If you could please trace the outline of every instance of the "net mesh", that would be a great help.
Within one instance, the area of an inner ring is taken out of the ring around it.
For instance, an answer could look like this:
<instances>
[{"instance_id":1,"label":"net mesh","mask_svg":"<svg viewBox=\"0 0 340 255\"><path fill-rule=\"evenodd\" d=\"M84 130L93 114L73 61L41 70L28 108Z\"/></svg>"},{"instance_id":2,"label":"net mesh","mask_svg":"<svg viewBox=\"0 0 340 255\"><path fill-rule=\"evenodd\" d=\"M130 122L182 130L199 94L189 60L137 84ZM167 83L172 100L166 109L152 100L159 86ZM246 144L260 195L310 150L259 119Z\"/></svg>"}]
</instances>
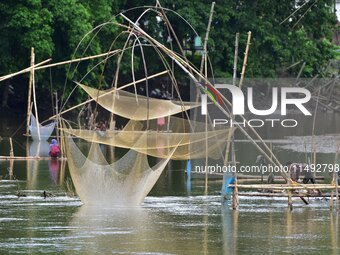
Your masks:
<instances>
[{"instance_id":1,"label":"net mesh","mask_svg":"<svg viewBox=\"0 0 340 255\"><path fill-rule=\"evenodd\" d=\"M140 120L155 119L172 115L200 106L200 103L186 102L178 102L171 100L165 100L153 98L149 98L136 94L121 90L117 90L114 88L104 91L100 90L84 85L77 83L85 92L101 106L107 110L113 113L126 118L133 120Z\"/></svg>"},{"instance_id":2,"label":"net mesh","mask_svg":"<svg viewBox=\"0 0 340 255\"><path fill-rule=\"evenodd\" d=\"M44 126L43 126L39 123L37 121L33 114L31 114L30 117L30 124L29 128L31 136L33 140L38 141L39 139L39 135L40 132L40 140L42 140L46 141L51 135L55 127L55 122L53 122ZM39 132L38 134L38 125L39 127Z\"/></svg>"},{"instance_id":3,"label":"net mesh","mask_svg":"<svg viewBox=\"0 0 340 255\"><path fill-rule=\"evenodd\" d=\"M71 137L65 139L66 149L71 176L77 192L83 203L90 205L119 205L130 206L139 205L150 191L158 179L171 157L175 149L169 153L168 158L160 160L155 166L150 167L148 162L147 155L130 150L116 162L109 164L106 160L98 143L92 143L87 156L80 150Z\"/></svg>"},{"instance_id":4,"label":"net mesh","mask_svg":"<svg viewBox=\"0 0 340 255\"><path fill-rule=\"evenodd\" d=\"M168 130L164 131L158 131L154 129L156 121L152 121L148 123L136 121L130 121L126 127L122 130L114 130L100 131L80 129L62 128L63 132L68 135L72 135L87 141L102 144L123 148L131 149L137 152L155 157L164 159L168 158L171 151L171 159L176 160L183 160L199 158L205 158L206 155L211 158L216 159L221 158L221 152L227 141L229 129L199 131L205 128L205 124L189 121L183 119L172 117L168 125ZM197 132L188 132L192 128L196 128ZM172 152L173 148L176 151Z\"/></svg>"}]
</instances>

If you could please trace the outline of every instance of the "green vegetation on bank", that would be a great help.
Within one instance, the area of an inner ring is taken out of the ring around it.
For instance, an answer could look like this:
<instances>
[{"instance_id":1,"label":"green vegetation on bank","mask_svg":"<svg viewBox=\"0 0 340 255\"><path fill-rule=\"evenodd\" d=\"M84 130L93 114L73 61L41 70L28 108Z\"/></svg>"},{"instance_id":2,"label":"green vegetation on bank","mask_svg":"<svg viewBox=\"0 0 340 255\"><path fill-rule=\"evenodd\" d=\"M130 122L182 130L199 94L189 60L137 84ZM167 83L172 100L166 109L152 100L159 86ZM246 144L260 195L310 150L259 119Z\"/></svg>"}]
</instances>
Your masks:
<instances>
[{"instance_id":1,"label":"green vegetation on bank","mask_svg":"<svg viewBox=\"0 0 340 255\"><path fill-rule=\"evenodd\" d=\"M216 77L230 77L232 73L235 33L240 31L240 52L244 51L248 31L252 31L252 43L248 60L247 71L247 77L260 77L293 76L298 73L301 65L297 65L287 70L286 68L300 61L306 63L302 74L304 77L327 76L326 67L331 59L339 58L339 50L331 42L336 23L333 0L324 0L312 1L304 5L305 1L285 0L274 1L270 0L217 0L209 41L209 52ZM71 59L76 46L85 33L99 24L109 20L116 14L123 10L142 5L156 5L154 0L139 1L135 0L28 0L5 0L0 2L0 76L22 69L30 65L30 48L34 46L36 54L36 63L51 57L54 62ZM191 23L201 37L205 35L211 1L177 0L160 0L161 4L176 11ZM27 85L28 76L24 75L0 84L1 107L5 108L26 103ZM182 25L182 21L174 15L168 16L181 42L193 50L194 33ZM102 33L102 37L92 42L88 54L97 54L108 48L112 41L114 31L107 30ZM49 95L51 79L50 70L37 73L38 97L43 98ZM53 69L53 90L62 91L64 83L67 66ZM193 55L188 58L195 63L199 64L199 57ZM153 26L157 35L157 23L151 21L148 26ZM286 18L303 5L303 7L281 24ZM241 66L243 54L239 54ZM135 11L136 17L141 12ZM98 78L95 73L93 79ZM86 65L80 67L86 69ZM131 11L130 16L135 14Z\"/></svg>"}]
</instances>

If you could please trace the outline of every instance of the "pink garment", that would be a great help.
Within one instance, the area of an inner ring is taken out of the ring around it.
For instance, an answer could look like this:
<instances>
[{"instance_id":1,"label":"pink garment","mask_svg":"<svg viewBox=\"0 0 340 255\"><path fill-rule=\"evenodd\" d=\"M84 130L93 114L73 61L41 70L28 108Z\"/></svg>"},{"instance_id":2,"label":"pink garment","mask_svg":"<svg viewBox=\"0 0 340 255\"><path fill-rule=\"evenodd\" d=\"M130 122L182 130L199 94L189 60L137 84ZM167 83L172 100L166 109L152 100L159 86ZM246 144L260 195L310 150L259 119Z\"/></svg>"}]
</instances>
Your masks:
<instances>
[{"instance_id":1,"label":"pink garment","mask_svg":"<svg viewBox=\"0 0 340 255\"><path fill-rule=\"evenodd\" d=\"M162 127L163 126L165 125L165 118L163 117L157 119L157 124Z\"/></svg>"}]
</instances>

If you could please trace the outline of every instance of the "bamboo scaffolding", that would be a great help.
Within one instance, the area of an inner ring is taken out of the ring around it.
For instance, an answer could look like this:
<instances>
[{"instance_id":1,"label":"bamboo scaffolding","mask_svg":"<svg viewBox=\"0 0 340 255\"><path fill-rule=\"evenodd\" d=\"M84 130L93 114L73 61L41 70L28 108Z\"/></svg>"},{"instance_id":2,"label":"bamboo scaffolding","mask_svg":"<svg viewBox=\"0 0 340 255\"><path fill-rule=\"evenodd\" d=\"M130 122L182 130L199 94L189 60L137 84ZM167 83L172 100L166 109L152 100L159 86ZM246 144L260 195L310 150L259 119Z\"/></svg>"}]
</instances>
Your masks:
<instances>
[{"instance_id":1,"label":"bamboo scaffolding","mask_svg":"<svg viewBox=\"0 0 340 255\"><path fill-rule=\"evenodd\" d=\"M120 13L120 16L127 21L137 29L140 33L144 35L144 37L154 44L167 54L171 58L175 61L175 62L184 72L188 74L195 83L198 88L204 89L202 85L195 77L191 72L192 72L212 86L208 79L205 77L197 70L193 67L187 62L175 53L149 35L135 23L125 16L124 14ZM273 160L271 160L269 156L257 143L248 133L242 126L236 123L237 126L240 130L256 147L266 158L270 162L275 166L279 166L280 164L279 160L273 154ZM269 147L266 145L260 136L252 126L250 129L261 142L267 151L272 154ZM219 104L215 104L225 115L230 117L230 114ZM225 98L220 92L219 95L230 107L231 105L230 101ZM288 181L290 179L286 173L282 172L281 171L281 175ZM240 119L246 120L242 115Z\"/></svg>"}]
</instances>

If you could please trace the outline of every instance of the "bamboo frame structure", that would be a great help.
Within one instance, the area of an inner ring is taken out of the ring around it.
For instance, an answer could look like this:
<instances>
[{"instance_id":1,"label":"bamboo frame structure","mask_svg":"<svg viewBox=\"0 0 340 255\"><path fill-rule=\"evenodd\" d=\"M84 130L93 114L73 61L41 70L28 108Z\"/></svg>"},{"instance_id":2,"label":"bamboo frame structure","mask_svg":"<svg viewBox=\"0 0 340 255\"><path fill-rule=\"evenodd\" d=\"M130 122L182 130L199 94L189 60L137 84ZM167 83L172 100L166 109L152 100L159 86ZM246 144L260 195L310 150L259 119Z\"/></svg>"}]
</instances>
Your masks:
<instances>
[{"instance_id":1,"label":"bamboo frame structure","mask_svg":"<svg viewBox=\"0 0 340 255\"><path fill-rule=\"evenodd\" d=\"M193 80L198 88L203 88L202 84L196 78L192 73L196 74L200 78L208 84L212 86L208 79L204 76L189 63L175 53L149 35L134 22L121 13L120 16L122 17L137 29L139 33L143 34L146 39L153 43L169 56L169 57L173 59L178 66ZM269 156L257 143L248 133L242 126L236 123L237 126L240 130L256 147L267 159L275 165L281 165L277 158L273 154L273 160L271 160ZM250 129L261 142L265 149L268 153L272 153L269 148L264 142L257 132L256 132L254 128L250 127ZM230 117L230 114L219 104L215 104L226 116ZM219 92L219 96L231 107L231 103ZM281 172L282 176L287 180L290 178L283 172ZM241 119L245 120L245 118L241 115Z\"/></svg>"},{"instance_id":2,"label":"bamboo frame structure","mask_svg":"<svg viewBox=\"0 0 340 255\"><path fill-rule=\"evenodd\" d=\"M145 38L149 42L155 45L154 47L163 52L169 57L185 72L192 78L198 88L203 88L199 81L203 80L207 84L211 84L207 78L208 74L207 67L207 44L215 1L213 2L211 8L206 36L204 43L204 48L205 52L201 64L201 69L197 70L194 66L189 63L184 54L182 56L172 51L149 35L134 22L127 18L124 14L120 14L133 28L129 27L128 32L132 34L136 32ZM323 189L336 189L337 202L338 200L338 189L337 185L327 185L319 186L317 185L309 186L293 183L289 177L282 172L282 175L287 184L279 186L277 185L260 185L262 186L238 184L236 173L235 176L235 184L228 186L234 188L233 205L233 209L236 209L238 205L238 189L248 188L249 189L257 188L266 189L274 189L287 190L288 204L292 210L292 197L296 196L300 197L304 194L297 195L293 193L294 190ZM51 64L50 65L34 64L34 57L29 68L20 71L20 74L31 71L32 75L32 82L34 87L34 70L38 70L59 65L68 64L94 58L106 56L124 52L125 48L116 50L94 56L87 57ZM273 165L281 164L273 153L272 148L268 147L253 128L249 128L261 142L258 142L243 128L239 125L241 131ZM244 80L251 37L251 33L249 30L248 37L243 63L239 86L241 89ZM133 81L116 89L119 90L170 72L167 70L157 74L151 75L137 81ZM237 32L235 40L234 72L233 77L233 84L236 85L237 60L238 54L238 45L239 35ZM60 118L61 115L72 110L95 100L96 99L90 99L82 103L72 107L59 113L57 108L57 114L48 119ZM234 145L233 141L231 146L232 156L232 164L236 162ZM169 23L163 9L157 0L157 5L162 12L165 22ZM225 115L233 118L222 105L217 105ZM222 95L223 102L231 107L231 103ZM230 143L226 152L225 159L228 159L230 148ZM207 192L208 175L206 175L205 183L206 191ZM177 41L179 41L170 25L169 26ZM61 149L64 150L64 145L61 141ZM98 97L113 93L108 92ZM203 63L206 71L203 74ZM0 77L0 82L4 77L8 78L9 76ZM229 135L234 139L231 130ZM22 157L27 160L30 157ZM18 73L9 77L17 76ZM32 157L32 159L37 159L37 157ZM179 44L181 51L183 50ZM262 142L263 148L260 146ZM116 75L115 79L118 79ZM34 51L32 55L34 56Z\"/></svg>"}]
</instances>

